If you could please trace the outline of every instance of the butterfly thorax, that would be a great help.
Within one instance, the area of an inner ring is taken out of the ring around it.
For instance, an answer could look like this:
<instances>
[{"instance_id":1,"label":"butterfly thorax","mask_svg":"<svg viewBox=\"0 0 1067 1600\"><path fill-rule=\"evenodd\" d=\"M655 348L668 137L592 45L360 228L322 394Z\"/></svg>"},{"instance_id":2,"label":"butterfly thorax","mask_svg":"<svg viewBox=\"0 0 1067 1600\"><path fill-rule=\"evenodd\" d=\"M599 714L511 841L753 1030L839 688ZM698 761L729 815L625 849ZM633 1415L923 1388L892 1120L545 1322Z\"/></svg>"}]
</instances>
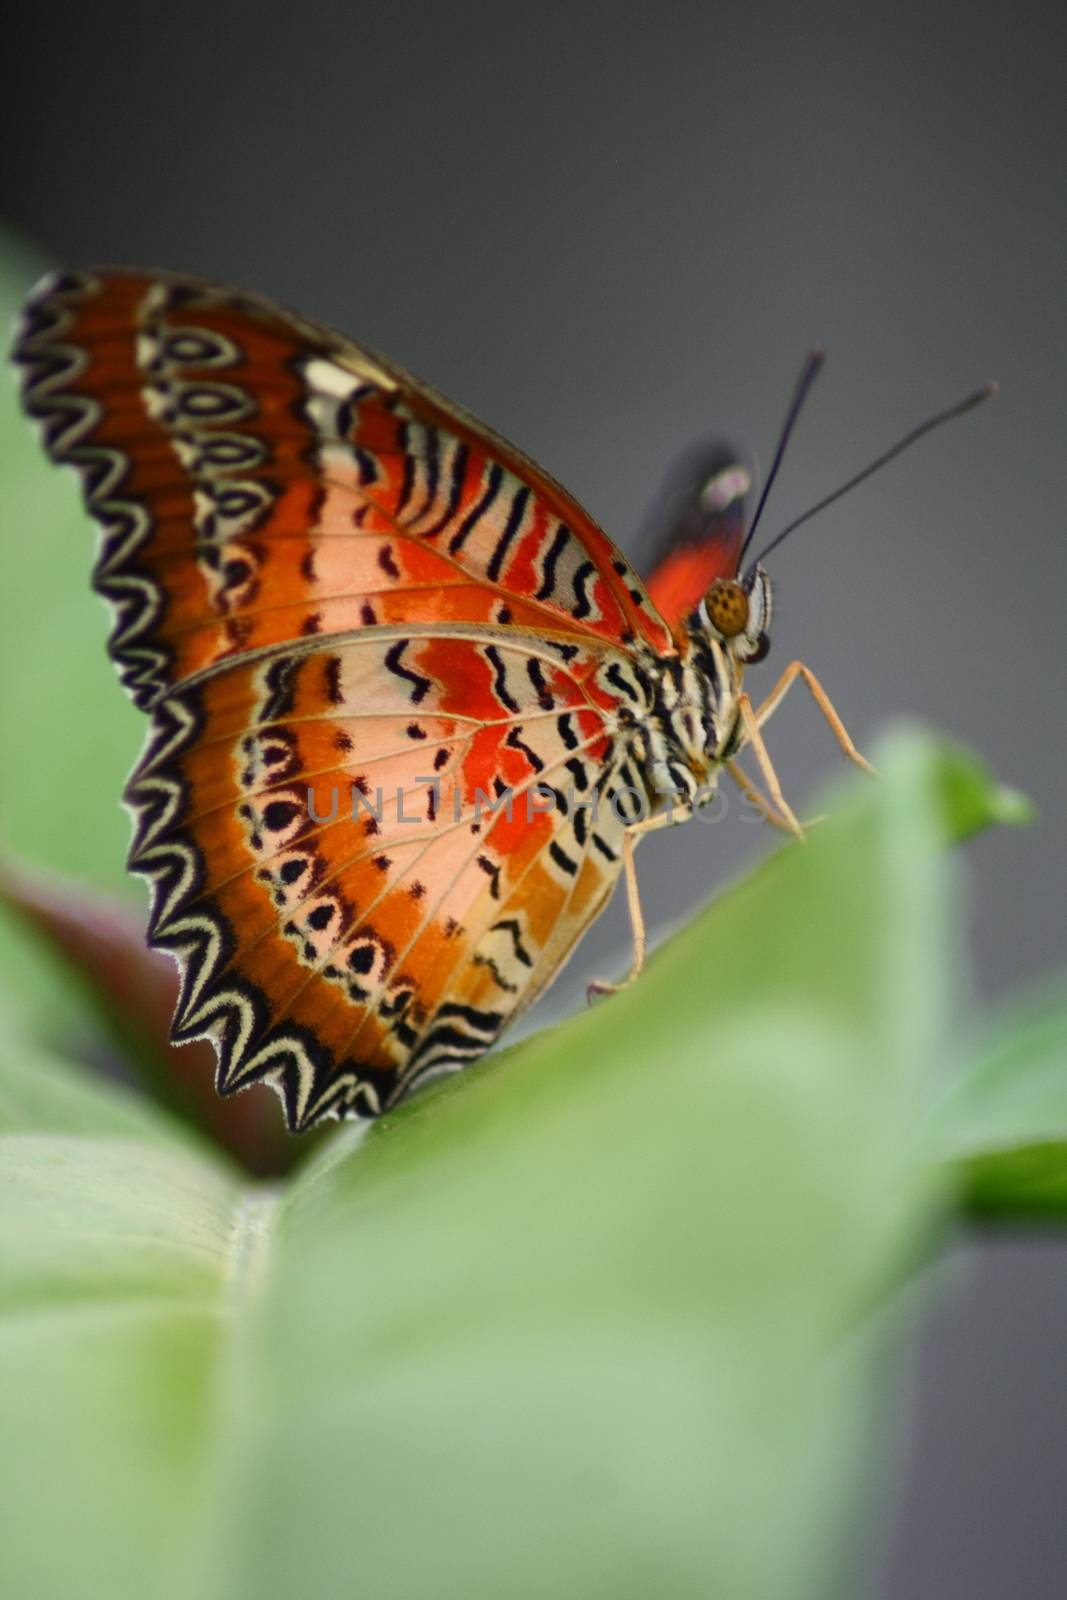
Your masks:
<instances>
[{"instance_id":1,"label":"butterfly thorax","mask_svg":"<svg viewBox=\"0 0 1067 1600\"><path fill-rule=\"evenodd\" d=\"M647 706L635 714L630 728L632 749L653 801L676 796L691 805L701 793L713 789L718 766L735 743L742 667L719 641L692 633L676 657L646 657L642 674Z\"/></svg>"},{"instance_id":2,"label":"butterfly thorax","mask_svg":"<svg viewBox=\"0 0 1067 1600\"><path fill-rule=\"evenodd\" d=\"M745 666L763 657L768 647L766 629L771 613L770 585L765 573L758 567L744 583L733 581L717 585L682 626L676 655L646 655L643 663L647 710L635 720L634 751L654 800L677 796L687 802L687 810L713 791L719 769L739 745L740 706Z\"/></svg>"}]
</instances>

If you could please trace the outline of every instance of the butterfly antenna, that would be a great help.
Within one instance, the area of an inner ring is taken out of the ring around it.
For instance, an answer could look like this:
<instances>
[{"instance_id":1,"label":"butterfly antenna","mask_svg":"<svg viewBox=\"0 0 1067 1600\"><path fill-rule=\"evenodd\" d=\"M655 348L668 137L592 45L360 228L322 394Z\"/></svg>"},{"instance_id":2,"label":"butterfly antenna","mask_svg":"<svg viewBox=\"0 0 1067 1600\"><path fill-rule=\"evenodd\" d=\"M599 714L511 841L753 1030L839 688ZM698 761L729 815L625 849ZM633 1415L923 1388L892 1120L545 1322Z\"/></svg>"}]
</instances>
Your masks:
<instances>
[{"instance_id":1,"label":"butterfly antenna","mask_svg":"<svg viewBox=\"0 0 1067 1600\"><path fill-rule=\"evenodd\" d=\"M961 416L997 393L997 383L988 383L947 409L930 417L909 432L895 444L832 493L821 500L791 522L765 547L753 564L761 563L788 535L856 487L925 435L943 424Z\"/></svg>"},{"instance_id":2,"label":"butterfly antenna","mask_svg":"<svg viewBox=\"0 0 1067 1600\"><path fill-rule=\"evenodd\" d=\"M747 533L738 558L738 569L757 528L786 451L790 437L813 383L825 360L825 350L816 347L808 356L797 383L781 430L769 474L764 484L755 513Z\"/></svg>"}]
</instances>

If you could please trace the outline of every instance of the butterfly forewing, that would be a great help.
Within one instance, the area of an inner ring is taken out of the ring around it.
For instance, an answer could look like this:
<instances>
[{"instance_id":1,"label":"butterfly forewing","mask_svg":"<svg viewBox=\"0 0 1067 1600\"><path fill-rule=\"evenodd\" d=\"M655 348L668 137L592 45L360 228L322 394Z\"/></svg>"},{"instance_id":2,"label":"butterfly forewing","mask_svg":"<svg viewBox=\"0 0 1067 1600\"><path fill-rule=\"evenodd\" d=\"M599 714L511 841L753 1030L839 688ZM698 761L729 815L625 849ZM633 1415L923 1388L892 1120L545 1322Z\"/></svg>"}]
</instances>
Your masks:
<instances>
[{"instance_id":1,"label":"butterfly forewing","mask_svg":"<svg viewBox=\"0 0 1067 1600\"><path fill-rule=\"evenodd\" d=\"M540 629L562 625L618 642L640 635L661 647L667 638L637 579L581 509L516 451L411 378L347 341L259 301L186 281L113 274L56 280L33 299L16 355L26 368L26 407L42 421L52 457L82 467L87 501L106 532L95 581L119 612L111 649L139 703L227 655L312 634L409 621L491 622Z\"/></svg>"}]
</instances>

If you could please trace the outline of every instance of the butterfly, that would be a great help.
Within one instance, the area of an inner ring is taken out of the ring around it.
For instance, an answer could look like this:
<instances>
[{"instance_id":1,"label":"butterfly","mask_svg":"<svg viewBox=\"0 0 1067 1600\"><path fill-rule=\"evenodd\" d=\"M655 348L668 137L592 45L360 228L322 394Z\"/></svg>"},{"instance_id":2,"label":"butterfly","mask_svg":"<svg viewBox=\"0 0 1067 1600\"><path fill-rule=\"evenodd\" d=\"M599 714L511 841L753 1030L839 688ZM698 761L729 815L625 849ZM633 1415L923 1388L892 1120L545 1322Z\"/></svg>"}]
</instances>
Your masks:
<instances>
[{"instance_id":1,"label":"butterfly","mask_svg":"<svg viewBox=\"0 0 1067 1600\"><path fill-rule=\"evenodd\" d=\"M747 472L729 456L700 471L647 586L588 514L532 460L425 384L345 337L262 299L184 277L110 270L50 277L27 301L16 345L25 403L53 460L79 469L86 506L103 531L93 582L115 613L109 648L126 689L151 718L149 739L124 795L135 819L129 865L150 884L149 943L175 957L181 975L172 1039L213 1039L223 1095L264 1080L277 1089L294 1132L331 1118L379 1116L424 1084L479 1057L550 982L624 877L634 927L633 981L645 954L633 850L645 833L689 817L726 770L775 825L798 833L760 731L793 682L805 681L847 756L866 767L816 677L794 661L759 706L744 691L745 669L767 654L773 594L762 560L743 567ZM767 488L818 363L805 369ZM766 794L736 764L746 746L758 762Z\"/></svg>"}]
</instances>

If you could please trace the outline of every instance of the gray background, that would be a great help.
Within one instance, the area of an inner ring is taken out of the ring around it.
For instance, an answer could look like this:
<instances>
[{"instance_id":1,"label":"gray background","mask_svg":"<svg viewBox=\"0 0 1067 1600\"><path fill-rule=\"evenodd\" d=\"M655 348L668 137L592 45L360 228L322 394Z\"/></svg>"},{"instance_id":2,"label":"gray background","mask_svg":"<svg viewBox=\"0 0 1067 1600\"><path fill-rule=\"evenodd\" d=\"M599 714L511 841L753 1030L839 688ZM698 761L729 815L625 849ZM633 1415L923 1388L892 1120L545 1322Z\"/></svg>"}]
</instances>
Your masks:
<instances>
[{"instance_id":1,"label":"gray background","mask_svg":"<svg viewBox=\"0 0 1067 1600\"><path fill-rule=\"evenodd\" d=\"M887 719L908 713L952 730L1037 800L1043 819L1032 832L993 835L972 846L975 965L982 990L993 995L1063 959L1062 706L1064 316L1065 46L1062 6L501 5L271 4L28 8L6 22L0 98L0 215L59 262L150 262L234 281L291 302L390 353L492 421L558 475L640 562L635 533L655 481L684 443L715 428L767 455L802 354L816 340L831 352L765 525L768 535L917 420L992 375L1003 388L994 404L923 445L784 547L773 562L778 607L772 664L800 653L822 676L861 747ZM903 1503L873 1596L1044 1596L1067 1586L1067 1412L1067 1248L1055 1241L962 1241L923 1342L899 1467ZM641 851L646 908L655 924L672 921L768 846L761 831L731 819L651 839ZM774 723L772 749L795 806L838 760L832 739L799 694ZM618 905L585 942L570 982L624 965L625 919Z\"/></svg>"}]
</instances>

